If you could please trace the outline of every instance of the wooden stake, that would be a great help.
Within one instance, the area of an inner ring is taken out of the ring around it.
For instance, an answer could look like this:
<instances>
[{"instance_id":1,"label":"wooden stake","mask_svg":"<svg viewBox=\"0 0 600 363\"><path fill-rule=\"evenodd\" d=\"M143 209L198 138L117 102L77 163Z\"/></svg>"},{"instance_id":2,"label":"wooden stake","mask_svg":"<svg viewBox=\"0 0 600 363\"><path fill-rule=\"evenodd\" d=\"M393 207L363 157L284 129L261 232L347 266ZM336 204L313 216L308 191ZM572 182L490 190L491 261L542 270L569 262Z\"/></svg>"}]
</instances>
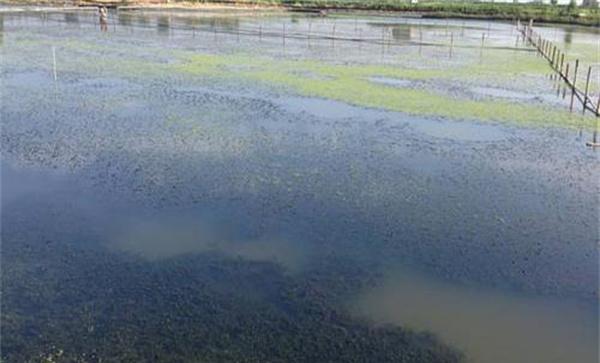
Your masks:
<instances>
[{"instance_id":1,"label":"wooden stake","mask_svg":"<svg viewBox=\"0 0 600 363\"><path fill-rule=\"evenodd\" d=\"M578 58L575 62L575 66L573 74L572 92L570 104L570 111L574 110L573 109L573 106L575 94L576 86L577 75L579 63L579 62Z\"/></svg>"},{"instance_id":2,"label":"wooden stake","mask_svg":"<svg viewBox=\"0 0 600 363\"><path fill-rule=\"evenodd\" d=\"M450 48L449 52L450 58L452 58L453 48L453 33L451 33L450 36Z\"/></svg>"},{"instance_id":3,"label":"wooden stake","mask_svg":"<svg viewBox=\"0 0 600 363\"><path fill-rule=\"evenodd\" d=\"M593 67L589 66L588 69L587 75L585 88L583 102L583 113L585 113L588 98L589 88L590 79L592 68Z\"/></svg>"},{"instance_id":4,"label":"wooden stake","mask_svg":"<svg viewBox=\"0 0 600 363\"><path fill-rule=\"evenodd\" d=\"M563 68L564 58L564 53L561 53L560 68L560 73L562 77Z\"/></svg>"},{"instance_id":5,"label":"wooden stake","mask_svg":"<svg viewBox=\"0 0 600 363\"><path fill-rule=\"evenodd\" d=\"M570 82L568 78L569 76L569 69L570 63L567 63L566 66L566 71L564 77L568 86ZM566 87L564 87L563 90L563 100L566 96Z\"/></svg>"}]
</instances>

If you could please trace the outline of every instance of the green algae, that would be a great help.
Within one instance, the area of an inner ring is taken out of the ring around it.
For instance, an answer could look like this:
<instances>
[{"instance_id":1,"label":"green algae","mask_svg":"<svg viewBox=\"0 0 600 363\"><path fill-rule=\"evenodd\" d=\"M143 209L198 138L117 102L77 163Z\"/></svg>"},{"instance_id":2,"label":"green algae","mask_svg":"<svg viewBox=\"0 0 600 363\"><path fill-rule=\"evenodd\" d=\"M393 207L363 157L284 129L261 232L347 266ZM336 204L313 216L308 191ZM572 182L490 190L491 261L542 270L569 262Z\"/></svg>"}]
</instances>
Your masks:
<instances>
[{"instance_id":1,"label":"green algae","mask_svg":"<svg viewBox=\"0 0 600 363\"><path fill-rule=\"evenodd\" d=\"M208 76L220 78L239 78L259 82L266 84L283 86L305 96L319 97L341 101L360 106L380 108L417 115L489 121L500 121L526 125L578 126L591 123L591 119L571 114L567 111L543 105L538 106L505 101L474 100L457 98L434 91L420 89L400 88L377 84L369 81L367 76L378 76L395 77L401 79L433 79L437 76L443 78L441 71L409 69L383 66L325 65L310 61L275 61L264 58L240 55L230 56L219 56L200 55L189 57L185 63L178 66L176 70L199 76ZM520 68L506 66L505 71L520 72L533 66L529 63ZM320 75L321 78L303 76L300 70ZM485 69L477 65L463 71L472 72L476 69ZM232 68L237 64L246 64L244 69Z\"/></svg>"},{"instance_id":2,"label":"green algae","mask_svg":"<svg viewBox=\"0 0 600 363\"><path fill-rule=\"evenodd\" d=\"M113 74L131 79L153 77L159 78L169 74L209 78L217 81L223 79L256 82L268 87L283 87L289 91L305 96L323 98L340 101L359 106L379 108L423 116L506 122L514 124L527 125L578 127L592 127L593 118L569 113L566 109L542 104L527 104L505 100L475 100L445 93L439 89L395 87L370 81L371 77L384 77L392 79L415 81L427 81L435 86L436 81L454 82L461 84L519 82L522 77L540 77L549 73L550 69L545 61L529 52L503 49L461 49L463 59L459 62L436 64L427 58L417 67L413 63L403 62L401 58L413 56L411 52L398 58L398 65L382 64L337 64L314 60L275 59L247 54L199 54L186 50L162 49L132 44L130 48L139 48L138 57L124 56L113 47L97 42L86 42L69 39L60 44L60 61L58 67L59 73L73 71L104 75ZM38 42L19 42L18 49L24 50L51 45L50 41L45 39ZM62 57L63 53L75 52L77 57ZM48 69L51 64L37 64L41 68Z\"/></svg>"}]
</instances>

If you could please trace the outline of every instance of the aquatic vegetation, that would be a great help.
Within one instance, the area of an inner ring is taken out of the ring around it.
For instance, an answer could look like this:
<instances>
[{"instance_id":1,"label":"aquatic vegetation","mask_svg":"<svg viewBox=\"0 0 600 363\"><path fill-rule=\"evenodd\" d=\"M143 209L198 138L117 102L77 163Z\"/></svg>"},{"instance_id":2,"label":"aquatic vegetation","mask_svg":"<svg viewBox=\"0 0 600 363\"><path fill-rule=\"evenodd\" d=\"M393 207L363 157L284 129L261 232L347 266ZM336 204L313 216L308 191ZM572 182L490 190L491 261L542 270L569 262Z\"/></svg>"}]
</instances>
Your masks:
<instances>
[{"instance_id":1,"label":"aquatic vegetation","mask_svg":"<svg viewBox=\"0 0 600 363\"><path fill-rule=\"evenodd\" d=\"M317 275L306 276L306 280L289 278L273 264L229 259L213 254L189 256L158 263L143 262L127 257L52 241L24 244L11 240L3 251L2 260L3 311L2 315L3 339L2 361L35 362L41 356L59 356L61 361L93 360L136 361L191 361L252 362L269 360L303 362L328 361L361 362L375 358L380 362L412 362L416 363L461 362L463 357L460 353L442 344L429 334L409 332L395 327L371 327L335 307L336 293L321 286L330 281ZM337 281L337 294L345 287Z\"/></svg>"},{"instance_id":2,"label":"aquatic vegetation","mask_svg":"<svg viewBox=\"0 0 600 363\"><path fill-rule=\"evenodd\" d=\"M374 107L417 115L449 117L447 118L499 121L510 122L516 124L566 126L592 125L592 120L554 107L528 105L503 101L477 101L457 98L432 91L417 89L390 87L370 82L365 78L371 76L384 76L402 79L428 79L448 76L452 73L442 71L405 69L392 67L328 65L305 61L277 61L240 55L234 56L223 56L204 55L189 57L188 61L176 69L194 75L229 78L240 78L277 85L285 86L303 95L320 97L342 101L361 106ZM533 69L540 70L539 62L529 61L520 66L509 65L498 69L499 74L519 74ZM498 74L493 72L493 67L475 65L451 74ZM318 75L322 78L304 77L298 73L301 69ZM245 64L245 69L231 69L237 64Z\"/></svg>"},{"instance_id":3,"label":"aquatic vegetation","mask_svg":"<svg viewBox=\"0 0 600 363\"><path fill-rule=\"evenodd\" d=\"M436 80L448 80L459 85L488 84L498 84L504 87L515 87L526 92L528 79L545 78L551 70L543 59L521 50L464 48L461 61L440 65L425 58L418 66L401 58L396 59L397 65L383 64L335 63L304 59L294 60L286 58L276 59L244 53L216 54L201 54L183 49L165 49L132 44L126 45L131 49L135 49L134 56L123 54L101 40L94 43L71 39L60 44L60 52L75 53L75 57L61 57L57 67L60 73L77 72L100 75L115 75L132 79L151 78L161 78L167 75L187 74L196 77L259 82L266 86L284 87L290 92L306 96L318 97L341 101L360 106L377 108L417 115L455 119L505 122L532 126L593 127L593 119L569 113L565 108L550 104L523 101L474 99L445 92L435 87ZM373 77L386 77L392 79L430 81L426 88L393 87L368 81ZM17 46L30 51L50 46L50 40L43 40L36 44L30 41ZM49 69L51 64L42 64L38 67ZM592 83L591 92L595 92L596 86ZM415 57L413 47L409 56ZM508 53L511 61L506 60Z\"/></svg>"},{"instance_id":4,"label":"aquatic vegetation","mask_svg":"<svg viewBox=\"0 0 600 363\"><path fill-rule=\"evenodd\" d=\"M2 361L37 361L42 357L68 361L302 361L461 362L472 358L450 339L433 335L434 326L381 326L353 316L346 306L367 289L385 285L385 273L389 268L418 266L451 299L465 289L497 291L499 296L545 296L589 305L598 302L598 268L596 236L597 172L594 156L583 144L591 135L582 127L590 118L568 115L548 90L547 65L524 49L463 47L450 59L443 46L431 45L421 57L411 43L388 48L384 57L377 46L361 50L346 44L332 50L327 42L310 49L303 40L281 47L280 39L236 41L235 34L214 36L175 29L172 35L160 13L159 27L130 28L137 22L121 19L126 30L93 34L74 27L21 26L9 21L3 48L2 111L2 297ZM52 46L57 50L57 80L53 73ZM568 334L572 344L584 335Z\"/></svg>"}]
</instances>

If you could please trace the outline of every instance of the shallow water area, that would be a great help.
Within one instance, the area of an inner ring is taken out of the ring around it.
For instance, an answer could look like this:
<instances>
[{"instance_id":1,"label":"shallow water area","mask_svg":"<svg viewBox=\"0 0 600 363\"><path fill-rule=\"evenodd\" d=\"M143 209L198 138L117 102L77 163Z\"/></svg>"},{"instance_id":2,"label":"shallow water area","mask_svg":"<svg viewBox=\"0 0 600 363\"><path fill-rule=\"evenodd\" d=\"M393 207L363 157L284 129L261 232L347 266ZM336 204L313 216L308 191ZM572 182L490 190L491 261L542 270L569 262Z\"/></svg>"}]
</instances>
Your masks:
<instances>
[{"instance_id":1,"label":"shallow water area","mask_svg":"<svg viewBox=\"0 0 600 363\"><path fill-rule=\"evenodd\" d=\"M491 363L512 362L516 363L539 362L557 363L566 361L595 362L598 352L597 308L592 304L582 304L578 302L544 297L525 296L491 290L471 288L433 279L424 274L404 269L388 274L384 283L373 289L367 289L353 306L357 315L366 317L379 324L395 324L419 331L424 330L438 334L444 340L464 350L472 362Z\"/></svg>"},{"instance_id":2,"label":"shallow water area","mask_svg":"<svg viewBox=\"0 0 600 363\"><path fill-rule=\"evenodd\" d=\"M548 66L516 41L511 24L335 14L324 18L303 14L235 14L144 11L111 12L108 30L102 33L91 12L2 15L2 162L2 361L31 361L43 356L58 360L125 361L336 361L483 362L592 362L597 351L598 257L597 253L598 155L584 144L594 136L590 115L570 114L548 79ZM489 44L480 50L481 32L489 32ZM449 33L456 42L451 56L447 44Z\"/></svg>"}]
</instances>

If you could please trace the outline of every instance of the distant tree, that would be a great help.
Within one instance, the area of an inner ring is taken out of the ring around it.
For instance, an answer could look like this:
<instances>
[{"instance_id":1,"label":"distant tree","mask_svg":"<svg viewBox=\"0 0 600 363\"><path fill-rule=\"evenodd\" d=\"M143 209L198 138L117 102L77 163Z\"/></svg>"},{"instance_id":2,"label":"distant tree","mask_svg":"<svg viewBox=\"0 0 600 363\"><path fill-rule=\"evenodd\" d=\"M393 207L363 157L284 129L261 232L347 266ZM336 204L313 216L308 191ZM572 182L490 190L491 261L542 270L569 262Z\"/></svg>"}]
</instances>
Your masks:
<instances>
[{"instance_id":1,"label":"distant tree","mask_svg":"<svg viewBox=\"0 0 600 363\"><path fill-rule=\"evenodd\" d=\"M575 10L577 6L577 4L576 0L570 0L570 2L568 6L568 10L571 11Z\"/></svg>"},{"instance_id":2,"label":"distant tree","mask_svg":"<svg viewBox=\"0 0 600 363\"><path fill-rule=\"evenodd\" d=\"M551 0L551 5L555 6L556 5L558 4L558 0Z\"/></svg>"}]
</instances>

